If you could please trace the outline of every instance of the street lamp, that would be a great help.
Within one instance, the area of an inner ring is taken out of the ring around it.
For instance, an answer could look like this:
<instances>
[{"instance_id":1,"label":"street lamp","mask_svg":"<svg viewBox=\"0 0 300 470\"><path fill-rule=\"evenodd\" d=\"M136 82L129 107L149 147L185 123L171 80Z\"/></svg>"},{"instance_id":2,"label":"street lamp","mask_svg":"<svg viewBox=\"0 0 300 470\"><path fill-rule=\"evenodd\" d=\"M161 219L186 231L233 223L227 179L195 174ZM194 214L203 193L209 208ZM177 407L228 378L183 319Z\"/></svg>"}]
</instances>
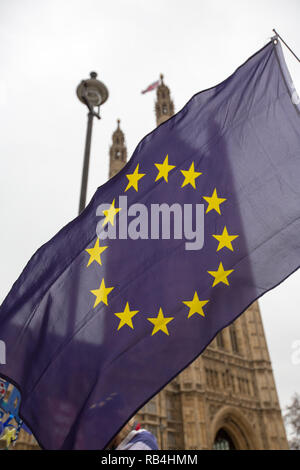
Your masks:
<instances>
[{"instance_id":1,"label":"street lamp","mask_svg":"<svg viewBox=\"0 0 300 470\"><path fill-rule=\"evenodd\" d=\"M86 197L88 177L90 152L93 121L94 116L100 119L100 107L108 98L108 90L104 84L96 78L98 73L92 71L90 74L90 79L84 80L78 85L76 92L80 101L86 105L89 111L88 114L88 118L84 157L81 187L79 206L79 214L85 209ZM95 110L97 107L97 113Z\"/></svg>"}]
</instances>

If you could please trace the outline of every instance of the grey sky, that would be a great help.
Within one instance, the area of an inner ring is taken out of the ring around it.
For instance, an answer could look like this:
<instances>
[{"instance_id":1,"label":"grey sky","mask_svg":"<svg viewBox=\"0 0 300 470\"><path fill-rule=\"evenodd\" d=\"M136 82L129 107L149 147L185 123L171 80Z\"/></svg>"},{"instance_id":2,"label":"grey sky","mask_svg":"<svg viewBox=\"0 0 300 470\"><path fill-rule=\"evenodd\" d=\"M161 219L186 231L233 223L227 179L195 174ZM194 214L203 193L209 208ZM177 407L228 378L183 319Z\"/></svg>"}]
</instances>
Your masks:
<instances>
[{"instance_id":1,"label":"grey sky","mask_svg":"<svg viewBox=\"0 0 300 470\"><path fill-rule=\"evenodd\" d=\"M153 0L149 2L133 0L43 0L0 0L0 58L1 62L0 85L0 192L2 227L0 235L1 275L0 296L2 300L35 250L53 236L60 228L77 215L86 123L86 109L76 98L75 89L81 79L88 78L90 70L96 70L109 89L111 95L102 110L102 120L94 125L88 197L92 196L96 188L106 181L108 173L108 151L117 118L121 118L121 126L125 133L129 157L143 136L155 127L154 106L155 92L141 95L140 91L156 79L163 72L178 111L194 93L215 85L227 77L242 63L266 43L275 27L300 56L300 39L299 32L300 0L241 0L202 0ZM292 362L293 343L300 340L300 272L297 272L281 285L266 295L260 302L264 324L277 384L281 406L285 407L295 391L300 392L300 365ZM296 87L300 91L300 65L284 47L285 57Z\"/></svg>"}]
</instances>

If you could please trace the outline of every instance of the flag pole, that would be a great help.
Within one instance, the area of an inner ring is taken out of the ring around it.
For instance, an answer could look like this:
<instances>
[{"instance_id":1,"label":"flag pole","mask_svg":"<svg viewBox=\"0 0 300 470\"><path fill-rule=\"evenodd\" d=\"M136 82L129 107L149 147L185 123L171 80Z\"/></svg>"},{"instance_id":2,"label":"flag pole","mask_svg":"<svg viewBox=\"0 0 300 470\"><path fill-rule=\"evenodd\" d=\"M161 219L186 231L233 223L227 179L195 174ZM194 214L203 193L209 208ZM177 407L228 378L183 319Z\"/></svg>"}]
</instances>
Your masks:
<instances>
[{"instance_id":1,"label":"flag pole","mask_svg":"<svg viewBox=\"0 0 300 470\"><path fill-rule=\"evenodd\" d=\"M273 31L288 49L294 56L299 63L300 61L300 59L298 57L288 45L278 33L274 28Z\"/></svg>"}]
</instances>

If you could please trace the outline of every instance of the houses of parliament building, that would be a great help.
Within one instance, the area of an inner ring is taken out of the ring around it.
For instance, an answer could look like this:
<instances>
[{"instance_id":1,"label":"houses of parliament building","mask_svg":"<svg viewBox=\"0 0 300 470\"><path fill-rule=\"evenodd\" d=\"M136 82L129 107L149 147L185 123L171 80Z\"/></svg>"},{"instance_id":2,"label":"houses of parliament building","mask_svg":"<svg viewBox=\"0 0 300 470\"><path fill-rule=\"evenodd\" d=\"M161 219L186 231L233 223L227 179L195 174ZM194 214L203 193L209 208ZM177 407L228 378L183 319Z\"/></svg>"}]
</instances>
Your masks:
<instances>
[{"instance_id":1,"label":"houses of parliament building","mask_svg":"<svg viewBox=\"0 0 300 470\"><path fill-rule=\"evenodd\" d=\"M204 449L287 449L288 445L279 403L267 345L258 303L254 302L234 323L220 332L202 354L144 406L138 413L138 418L141 424L155 435L160 449ZM127 160L127 153L124 134L118 121L117 128L113 134L109 155L110 160L109 177L114 175L123 168ZM156 121L158 126L174 114L174 106L170 93L161 76L160 84L156 89L157 96L155 105ZM14 448L25 449L36 448L33 438L22 431Z\"/></svg>"}]
</instances>

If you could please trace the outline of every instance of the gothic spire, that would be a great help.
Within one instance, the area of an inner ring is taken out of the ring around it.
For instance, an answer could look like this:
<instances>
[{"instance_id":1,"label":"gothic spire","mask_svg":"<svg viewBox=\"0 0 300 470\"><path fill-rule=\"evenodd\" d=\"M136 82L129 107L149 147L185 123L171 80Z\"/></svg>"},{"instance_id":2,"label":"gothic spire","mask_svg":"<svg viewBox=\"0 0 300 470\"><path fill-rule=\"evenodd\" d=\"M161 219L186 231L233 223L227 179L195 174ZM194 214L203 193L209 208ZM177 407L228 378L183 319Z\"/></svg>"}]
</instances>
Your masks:
<instances>
[{"instance_id":1,"label":"gothic spire","mask_svg":"<svg viewBox=\"0 0 300 470\"><path fill-rule=\"evenodd\" d=\"M120 127L120 119L117 119L117 128L112 136L112 144L109 151L110 158L109 173L109 178L110 178L119 172L125 165L127 161L127 149L125 143L125 139L124 134Z\"/></svg>"},{"instance_id":2,"label":"gothic spire","mask_svg":"<svg viewBox=\"0 0 300 470\"><path fill-rule=\"evenodd\" d=\"M160 78L161 82L156 91L157 95L157 100L155 104L155 110L156 116L157 126L171 117L174 113L174 104L170 96L170 91L168 87L164 83L163 79L163 75L161 73Z\"/></svg>"}]
</instances>

